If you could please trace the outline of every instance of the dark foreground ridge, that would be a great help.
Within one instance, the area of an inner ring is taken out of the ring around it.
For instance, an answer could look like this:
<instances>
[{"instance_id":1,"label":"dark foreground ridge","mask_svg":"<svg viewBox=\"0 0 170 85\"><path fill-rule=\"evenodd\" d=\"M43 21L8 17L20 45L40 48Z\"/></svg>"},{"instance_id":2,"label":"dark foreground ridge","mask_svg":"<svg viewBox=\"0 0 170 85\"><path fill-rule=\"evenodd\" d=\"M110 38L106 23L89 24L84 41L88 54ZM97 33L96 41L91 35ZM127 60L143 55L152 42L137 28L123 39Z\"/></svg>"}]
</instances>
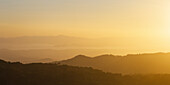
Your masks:
<instances>
[{"instance_id":1,"label":"dark foreground ridge","mask_svg":"<svg viewBox=\"0 0 170 85\"><path fill-rule=\"evenodd\" d=\"M13 63L0 60L0 85L170 85L170 75L126 75L116 74L106 73L101 71L86 67L76 67L63 65L51 64L36 63L32 64L24 64L17 62Z\"/></svg>"}]
</instances>

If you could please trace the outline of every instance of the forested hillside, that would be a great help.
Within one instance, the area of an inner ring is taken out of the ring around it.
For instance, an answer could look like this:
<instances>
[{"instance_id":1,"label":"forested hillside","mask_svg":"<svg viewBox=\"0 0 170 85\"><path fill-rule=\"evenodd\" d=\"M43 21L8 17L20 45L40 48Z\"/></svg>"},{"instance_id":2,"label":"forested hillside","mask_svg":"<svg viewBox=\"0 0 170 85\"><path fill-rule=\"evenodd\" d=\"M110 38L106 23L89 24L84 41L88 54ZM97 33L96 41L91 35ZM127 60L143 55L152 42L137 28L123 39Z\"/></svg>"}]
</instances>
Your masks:
<instances>
[{"instance_id":1,"label":"forested hillside","mask_svg":"<svg viewBox=\"0 0 170 85\"><path fill-rule=\"evenodd\" d=\"M39 63L29 64L24 64L17 62L12 63L1 60L0 61L0 85L170 85L170 75L125 75L117 74L105 73L99 70L96 70L91 68L67 66L66 65L48 64Z\"/></svg>"}]
</instances>

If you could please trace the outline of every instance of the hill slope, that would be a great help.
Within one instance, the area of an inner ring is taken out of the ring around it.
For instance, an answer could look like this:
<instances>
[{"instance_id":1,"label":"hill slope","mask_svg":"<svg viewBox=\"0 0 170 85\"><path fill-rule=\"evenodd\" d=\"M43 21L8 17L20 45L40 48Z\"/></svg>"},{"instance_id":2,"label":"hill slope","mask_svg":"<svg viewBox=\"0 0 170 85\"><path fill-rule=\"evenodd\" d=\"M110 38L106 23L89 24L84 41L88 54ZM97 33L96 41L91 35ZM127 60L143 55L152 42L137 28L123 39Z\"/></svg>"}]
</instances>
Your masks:
<instances>
[{"instance_id":1,"label":"hill slope","mask_svg":"<svg viewBox=\"0 0 170 85\"><path fill-rule=\"evenodd\" d=\"M170 85L170 75L127 75L123 76L119 74L117 74L105 73L99 70L91 69L93 68L76 67L63 65L49 64L36 63L34 64L22 64L18 62L13 63L0 60L0 84L3 85Z\"/></svg>"},{"instance_id":2,"label":"hill slope","mask_svg":"<svg viewBox=\"0 0 170 85\"><path fill-rule=\"evenodd\" d=\"M102 70L107 72L118 73L132 74L137 73L147 74L154 73L170 73L170 61L169 63L170 57L170 53L154 53L152 54L140 54L132 55L122 56L106 55L98 56L93 58L81 55L74 57L74 58L62 61L59 62L62 64L70 65L74 66L87 67L91 67Z\"/></svg>"}]
</instances>

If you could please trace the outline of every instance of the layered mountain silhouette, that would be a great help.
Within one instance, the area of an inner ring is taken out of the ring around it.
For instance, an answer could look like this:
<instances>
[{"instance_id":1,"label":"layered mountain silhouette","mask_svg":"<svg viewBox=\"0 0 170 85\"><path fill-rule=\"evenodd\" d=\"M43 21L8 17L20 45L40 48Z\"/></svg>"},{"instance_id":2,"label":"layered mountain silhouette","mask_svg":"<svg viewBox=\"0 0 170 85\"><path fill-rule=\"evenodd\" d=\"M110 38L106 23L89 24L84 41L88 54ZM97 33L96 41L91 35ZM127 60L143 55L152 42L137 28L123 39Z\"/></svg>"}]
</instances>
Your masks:
<instances>
[{"instance_id":1,"label":"layered mountain silhouette","mask_svg":"<svg viewBox=\"0 0 170 85\"><path fill-rule=\"evenodd\" d=\"M14 61L12 62L18 61L24 63L42 62L47 62L58 61L62 60L69 59L79 54L84 54L92 56L108 53L116 50L108 49L109 50L101 49L37 49L21 50L16 50L4 49L0 49L0 59L3 59L9 61Z\"/></svg>"},{"instance_id":2,"label":"layered mountain silhouette","mask_svg":"<svg viewBox=\"0 0 170 85\"><path fill-rule=\"evenodd\" d=\"M139 43L145 44L146 42L143 41L139 39L140 40L135 40L135 41L132 39L122 38L118 37L106 38L88 38L76 37L70 36L61 35L57 36L30 36L16 37L4 38L0 38L0 49L64 49L69 48L74 49L84 48L88 49L93 48L97 49L98 48L114 48L121 49L125 47L131 49L136 46L140 48L140 44ZM129 42L132 41L133 40L133 42ZM125 42L127 43L124 43Z\"/></svg>"},{"instance_id":3,"label":"layered mountain silhouette","mask_svg":"<svg viewBox=\"0 0 170 85\"><path fill-rule=\"evenodd\" d=\"M35 48L40 49L44 48L43 49L60 48L58 47L62 48L75 47L80 45L81 47L82 45L78 44L83 42L86 43L86 41L90 41L89 39L83 38L74 37L68 36L58 35L60 36L28 36L20 37L4 38L0 38L0 46L3 50L3 48L6 49L33 49ZM86 45L87 47L87 44Z\"/></svg>"},{"instance_id":4,"label":"layered mountain silhouette","mask_svg":"<svg viewBox=\"0 0 170 85\"><path fill-rule=\"evenodd\" d=\"M164 73L162 74L170 73L170 61L169 63L170 57L170 53L149 53L147 54L133 54L125 56L121 56L107 55L103 55L95 57L88 57L84 55L79 55L73 58L66 60L55 62L56 63L64 64L68 65L84 67L93 67L93 68L102 70L106 72L118 73L129 74L145 74Z\"/></svg>"},{"instance_id":5,"label":"layered mountain silhouette","mask_svg":"<svg viewBox=\"0 0 170 85\"><path fill-rule=\"evenodd\" d=\"M48 49L53 48L75 48L90 47L88 48L93 47L101 47L106 46L106 42L105 44L103 44L104 42L100 39L93 39L83 38L68 36L61 35L57 36L30 36L9 38L0 38L0 47L6 49L24 49L39 48L39 49L44 48ZM98 43L98 44L95 43L99 42Z\"/></svg>"},{"instance_id":6,"label":"layered mountain silhouette","mask_svg":"<svg viewBox=\"0 0 170 85\"><path fill-rule=\"evenodd\" d=\"M150 75L152 74L146 75L126 75L107 73L96 69L84 67L79 67L63 65L55 64L37 63L27 64L23 64L19 62L8 62L1 60L0 61L0 84L3 85L170 85L170 75L168 74L156 74ZM88 58L83 56L79 56L75 58L78 59L86 59Z\"/></svg>"}]
</instances>

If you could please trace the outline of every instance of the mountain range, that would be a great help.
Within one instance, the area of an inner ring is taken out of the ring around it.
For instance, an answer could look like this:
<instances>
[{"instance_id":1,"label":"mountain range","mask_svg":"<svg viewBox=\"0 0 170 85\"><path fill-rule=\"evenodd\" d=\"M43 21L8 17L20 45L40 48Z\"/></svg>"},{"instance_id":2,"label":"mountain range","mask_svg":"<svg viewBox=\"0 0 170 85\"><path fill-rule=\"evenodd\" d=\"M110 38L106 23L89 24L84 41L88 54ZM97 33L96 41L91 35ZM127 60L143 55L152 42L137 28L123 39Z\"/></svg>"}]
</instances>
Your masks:
<instances>
[{"instance_id":1,"label":"mountain range","mask_svg":"<svg viewBox=\"0 0 170 85\"><path fill-rule=\"evenodd\" d=\"M92 48L103 47L107 47L109 45L109 46L114 44L113 42L109 44L108 44L109 40L108 38L108 42L105 42L101 39L92 39L86 38L76 37L60 35L58 36L32 36L16 37L4 38L0 38L0 49L33 49L35 48L40 49L44 48L45 49L52 49L50 48L57 49L70 48L74 49L72 48Z\"/></svg>"},{"instance_id":2,"label":"mountain range","mask_svg":"<svg viewBox=\"0 0 170 85\"><path fill-rule=\"evenodd\" d=\"M118 73L129 74L160 74L158 73L165 74L169 74L170 72L170 61L169 63L170 57L170 53L147 53L145 54L131 54L124 56L107 55L103 55L95 57L90 57L83 55L79 55L73 58L61 61L53 62L55 63L64 64L73 66L86 67L91 67L93 68L102 70L106 72Z\"/></svg>"},{"instance_id":3,"label":"mountain range","mask_svg":"<svg viewBox=\"0 0 170 85\"><path fill-rule=\"evenodd\" d=\"M107 73L100 70L95 69L88 67L79 67L64 65L54 64L48 63L39 63L23 64L19 62L8 62L0 59L0 84L3 85L170 85L169 79L170 81L170 75L168 74L155 74L141 75L143 74L137 75L127 75Z\"/></svg>"},{"instance_id":4,"label":"mountain range","mask_svg":"<svg viewBox=\"0 0 170 85\"><path fill-rule=\"evenodd\" d=\"M42 62L47 62L58 61L72 58L73 57L80 54L84 54L90 56L94 56L103 54L112 53L112 52L117 53L124 52L123 50L119 50L118 52L118 50L110 49L34 49L16 50L4 49L0 49L0 59L7 60L7 61L16 62L16 61L24 63Z\"/></svg>"},{"instance_id":5,"label":"mountain range","mask_svg":"<svg viewBox=\"0 0 170 85\"><path fill-rule=\"evenodd\" d=\"M118 37L100 38L87 38L77 37L61 35L58 36L28 36L18 37L0 38L0 49L12 49L16 50L21 49L56 49L91 49L91 48L96 49L103 49L107 48L114 49L121 49L128 48L130 50L135 48L138 47L138 49L143 48L142 46L141 48L141 44L146 44L146 46L150 46L148 47L154 46L153 48L157 47L156 43L161 43L159 42L155 42L154 44L148 43L146 43L152 41L150 40L145 41L140 39L136 40L132 39L134 38L128 39L125 37ZM134 42L131 42L132 41Z\"/></svg>"}]
</instances>

